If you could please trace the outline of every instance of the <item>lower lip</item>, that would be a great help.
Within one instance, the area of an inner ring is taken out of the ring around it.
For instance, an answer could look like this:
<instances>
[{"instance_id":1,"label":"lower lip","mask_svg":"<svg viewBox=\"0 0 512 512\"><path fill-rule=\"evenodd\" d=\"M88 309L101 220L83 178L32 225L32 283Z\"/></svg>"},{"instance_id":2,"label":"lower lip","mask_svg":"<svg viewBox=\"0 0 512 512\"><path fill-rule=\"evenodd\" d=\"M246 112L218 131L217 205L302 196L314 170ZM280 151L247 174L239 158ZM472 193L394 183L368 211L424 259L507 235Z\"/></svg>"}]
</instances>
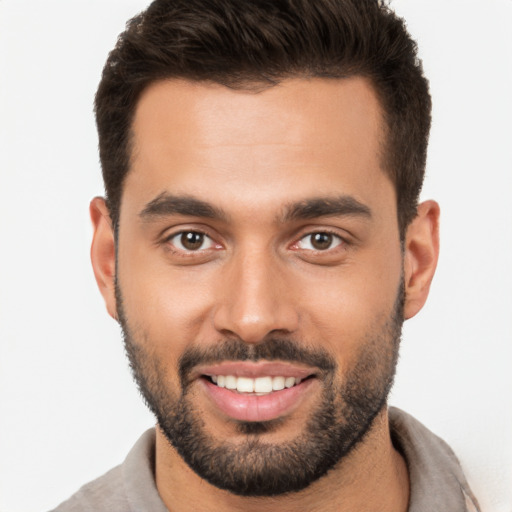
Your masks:
<instances>
[{"instance_id":1,"label":"lower lip","mask_svg":"<svg viewBox=\"0 0 512 512\"><path fill-rule=\"evenodd\" d=\"M292 412L301 402L313 383L317 379L311 378L306 380L290 388L272 392L266 395L257 396L249 394L245 394L219 387L208 380L203 378L199 380L203 385L208 395L220 411L229 417L235 420L242 421L257 422L274 420Z\"/></svg>"}]
</instances>

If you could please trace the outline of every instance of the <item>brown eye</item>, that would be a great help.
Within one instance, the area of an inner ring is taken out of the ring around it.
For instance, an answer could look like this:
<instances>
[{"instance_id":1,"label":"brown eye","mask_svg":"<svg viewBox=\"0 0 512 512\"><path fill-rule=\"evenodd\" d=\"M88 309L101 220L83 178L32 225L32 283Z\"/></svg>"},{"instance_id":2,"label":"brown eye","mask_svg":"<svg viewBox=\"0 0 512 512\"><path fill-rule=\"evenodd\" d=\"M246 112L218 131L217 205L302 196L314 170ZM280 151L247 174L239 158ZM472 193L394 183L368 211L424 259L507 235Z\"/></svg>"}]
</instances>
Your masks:
<instances>
[{"instance_id":1,"label":"brown eye","mask_svg":"<svg viewBox=\"0 0 512 512\"><path fill-rule=\"evenodd\" d=\"M330 233L316 233L311 236L311 244L315 249L320 250L324 250L328 249L332 245L333 237Z\"/></svg>"},{"instance_id":2,"label":"brown eye","mask_svg":"<svg viewBox=\"0 0 512 512\"><path fill-rule=\"evenodd\" d=\"M325 232L315 232L305 236L299 241L298 246L301 249L320 251L325 251L334 248L338 246L343 242L340 237L331 233Z\"/></svg>"},{"instance_id":3,"label":"brown eye","mask_svg":"<svg viewBox=\"0 0 512 512\"><path fill-rule=\"evenodd\" d=\"M211 238L202 232L192 231L184 231L174 235L169 239L169 243L181 251L190 252L203 250L212 248L214 244Z\"/></svg>"},{"instance_id":4,"label":"brown eye","mask_svg":"<svg viewBox=\"0 0 512 512\"><path fill-rule=\"evenodd\" d=\"M204 234L195 232L186 232L181 234L180 241L183 247L188 250L195 250L200 249L204 241Z\"/></svg>"}]
</instances>

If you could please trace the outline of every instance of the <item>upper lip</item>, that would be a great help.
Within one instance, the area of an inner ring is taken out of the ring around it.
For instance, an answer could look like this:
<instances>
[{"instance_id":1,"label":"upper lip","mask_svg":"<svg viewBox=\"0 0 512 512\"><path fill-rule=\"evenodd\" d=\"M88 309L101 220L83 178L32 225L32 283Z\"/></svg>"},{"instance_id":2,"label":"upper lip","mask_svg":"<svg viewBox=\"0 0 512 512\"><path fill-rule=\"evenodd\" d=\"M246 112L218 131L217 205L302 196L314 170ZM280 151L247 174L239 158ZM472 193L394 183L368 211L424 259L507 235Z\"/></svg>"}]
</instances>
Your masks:
<instances>
[{"instance_id":1,"label":"upper lip","mask_svg":"<svg viewBox=\"0 0 512 512\"><path fill-rule=\"evenodd\" d=\"M280 362L264 361L259 362L241 361L226 361L214 364L197 366L193 372L192 378L197 378L203 375L211 376L214 375L232 375L236 377L242 377L255 378L267 376L273 377L277 376L288 377L293 377L301 379L314 375L318 371L313 368L306 368L296 364Z\"/></svg>"}]
</instances>

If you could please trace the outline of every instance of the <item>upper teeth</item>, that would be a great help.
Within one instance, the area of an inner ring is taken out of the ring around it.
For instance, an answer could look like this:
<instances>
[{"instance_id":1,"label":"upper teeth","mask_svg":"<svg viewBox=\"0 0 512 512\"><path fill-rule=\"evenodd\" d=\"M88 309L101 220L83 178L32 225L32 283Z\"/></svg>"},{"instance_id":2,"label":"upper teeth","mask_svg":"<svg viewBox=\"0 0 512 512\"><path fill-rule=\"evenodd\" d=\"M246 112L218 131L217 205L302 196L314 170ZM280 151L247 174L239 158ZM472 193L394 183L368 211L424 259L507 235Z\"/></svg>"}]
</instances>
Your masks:
<instances>
[{"instance_id":1,"label":"upper teeth","mask_svg":"<svg viewBox=\"0 0 512 512\"><path fill-rule=\"evenodd\" d=\"M301 379L293 377L289 377L277 376L273 377L269 376L255 378L243 377L238 377L230 375L219 375L215 376L211 376L212 381L220 387L224 387L231 390L235 390L242 393L268 393L286 388L290 388L300 383Z\"/></svg>"}]
</instances>

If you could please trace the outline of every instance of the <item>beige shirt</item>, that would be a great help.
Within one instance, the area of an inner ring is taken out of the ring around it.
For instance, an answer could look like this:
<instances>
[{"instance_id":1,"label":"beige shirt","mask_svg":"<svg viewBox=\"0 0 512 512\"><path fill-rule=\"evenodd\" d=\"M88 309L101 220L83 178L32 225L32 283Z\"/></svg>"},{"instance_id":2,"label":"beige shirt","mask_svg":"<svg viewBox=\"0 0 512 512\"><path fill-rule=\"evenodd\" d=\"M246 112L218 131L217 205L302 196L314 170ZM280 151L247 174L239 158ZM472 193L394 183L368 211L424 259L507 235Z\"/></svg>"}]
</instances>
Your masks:
<instances>
[{"instance_id":1,"label":"beige shirt","mask_svg":"<svg viewBox=\"0 0 512 512\"><path fill-rule=\"evenodd\" d=\"M390 408L389 413L392 439L396 447L403 455L407 463L410 477L410 497L409 512L480 512L479 506L468 485L456 456L448 445L411 416L397 408ZM154 465L155 431L151 429L144 433L134 446L123 463L92 482L85 485L74 495L55 509L54 512L168 512L158 493L154 478Z\"/></svg>"}]
</instances>

